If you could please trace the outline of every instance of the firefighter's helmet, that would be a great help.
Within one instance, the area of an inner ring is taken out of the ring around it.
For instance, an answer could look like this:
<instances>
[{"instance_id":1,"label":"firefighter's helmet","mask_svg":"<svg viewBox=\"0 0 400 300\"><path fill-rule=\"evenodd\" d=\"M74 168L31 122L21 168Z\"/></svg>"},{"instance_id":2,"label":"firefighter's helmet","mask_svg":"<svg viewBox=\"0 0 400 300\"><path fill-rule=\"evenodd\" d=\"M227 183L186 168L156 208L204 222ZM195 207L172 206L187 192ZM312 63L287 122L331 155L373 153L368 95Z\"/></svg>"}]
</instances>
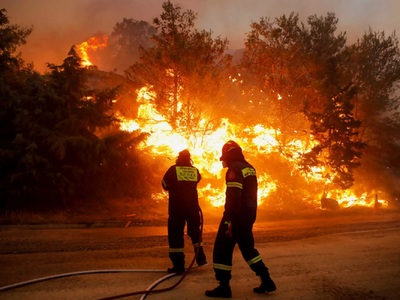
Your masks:
<instances>
[{"instance_id":1,"label":"firefighter's helmet","mask_svg":"<svg viewBox=\"0 0 400 300\"><path fill-rule=\"evenodd\" d=\"M220 157L220 161L226 161L229 152L235 149L237 149L241 152L242 150L240 146L235 142L231 140L230 140L223 145L222 150L222 156Z\"/></svg>"},{"instance_id":2,"label":"firefighter's helmet","mask_svg":"<svg viewBox=\"0 0 400 300\"><path fill-rule=\"evenodd\" d=\"M180 151L178 155L178 159L180 159L186 161L190 161L191 157L191 155L189 151L190 150L185 149L185 150Z\"/></svg>"},{"instance_id":3,"label":"firefighter's helmet","mask_svg":"<svg viewBox=\"0 0 400 300\"><path fill-rule=\"evenodd\" d=\"M185 149L185 150L180 151L176 160L176 163L180 165L192 165L193 163L191 159L191 155L189 151L190 150Z\"/></svg>"}]
</instances>

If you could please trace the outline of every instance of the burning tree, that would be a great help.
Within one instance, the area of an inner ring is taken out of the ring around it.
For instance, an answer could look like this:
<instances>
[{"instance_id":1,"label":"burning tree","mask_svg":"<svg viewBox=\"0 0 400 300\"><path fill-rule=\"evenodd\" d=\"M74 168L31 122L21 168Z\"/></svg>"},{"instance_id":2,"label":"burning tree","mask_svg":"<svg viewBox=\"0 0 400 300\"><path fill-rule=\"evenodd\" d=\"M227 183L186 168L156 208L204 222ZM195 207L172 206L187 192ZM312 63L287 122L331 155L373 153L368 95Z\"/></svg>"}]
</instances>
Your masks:
<instances>
[{"instance_id":1,"label":"burning tree","mask_svg":"<svg viewBox=\"0 0 400 300\"><path fill-rule=\"evenodd\" d=\"M309 97L314 97L314 93L309 88L312 84L312 65L306 55L303 34L299 22L298 16L292 13L289 17L283 16L272 21L268 18L261 18L259 22L252 22L250 31L247 35L246 46L240 66L243 80L243 89L247 90L248 97L255 100L251 101L255 108L255 113L261 116L263 124L276 128L279 133L274 136L280 144L280 153L285 153L290 140L302 133L306 124L301 112L305 100Z\"/></svg>"},{"instance_id":2,"label":"burning tree","mask_svg":"<svg viewBox=\"0 0 400 300\"><path fill-rule=\"evenodd\" d=\"M348 47L351 59L348 63L346 73L358 87L358 92L355 101L355 116L362 121L360 132L362 139L367 143L356 178L366 187L373 188L379 187L383 190L392 191L394 197L400 198L397 179L400 175L400 147L399 143L400 137L400 118L399 114L400 100L400 58L399 41L394 33L388 36L383 32L373 32L370 28L356 43Z\"/></svg>"},{"instance_id":3,"label":"burning tree","mask_svg":"<svg viewBox=\"0 0 400 300\"><path fill-rule=\"evenodd\" d=\"M293 157L292 140L300 138L306 142L306 147L301 150L302 155L294 162L302 171L307 170L310 176L321 176L329 186L334 182L337 187L344 189L349 188L354 183L354 173L361 164L361 157L366 144L361 140L364 126L370 122L369 117L359 115L362 97L382 92L389 94L381 88L392 87L397 63L393 41L382 42L381 47L376 44L376 49L386 49L376 56L390 58L390 69L381 59L381 64L372 62L375 66L383 66L371 72L384 74L385 78L393 78L380 87L370 81L368 87L360 82L360 77L366 79L372 76L365 74L365 64L360 62L360 56L369 59L377 54L365 47L357 48L364 56L355 55L354 46L347 47L344 33L336 34L338 20L332 12L323 17L312 16L307 19L307 24L300 23L297 15L293 13L288 17L284 15L272 21L267 17L251 24L251 30L247 36L246 47L241 65L244 82L243 86L247 88L247 97L258 98L253 104L263 115L263 122L278 130L275 136L280 145L279 152L288 157ZM375 93L368 92L371 88L375 88ZM343 85L348 87L342 91ZM321 185L322 190L328 188ZM356 119L356 115L362 118ZM350 87L349 82L353 82Z\"/></svg>"},{"instance_id":4,"label":"burning tree","mask_svg":"<svg viewBox=\"0 0 400 300\"><path fill-rule=\"evenodd\" d=\"M87 83L100 86L97 67L84 68L74 48L61 66L49 64L50 72L42 76L21 64L8 48L1 53L8 68L1 69L2 107L0 118L2 126L2 175L1 187L8 187L1 195L28 203L32 198L58 201L62 199L126 196L158 200L167 197L157 192L162 189L158 181L173 155L184 148L190 148L194 162L204 176L199 188L200 198L210 206L223 206L223 176L219 159L222 144L229 139L237 140L258 172L259 184L259 205L280 210L319 206L318 193L334 184L347 189L353 182L353 172L366 166L369 174L385 166L383 176L399 178L398 155L399 125L394 114L387 116L399 101L393 94L400 75L399 50L395 36L366 35L358 44L347 47L344 34L336 34L337 19L332 13L324 17L310 16L305 24L301 24L297 15L283 16L271 22L267 17L252 23L241 64L232 65L231 56L224 54L229 41L220 38L212 39L211 32L195 30L196 14L191 11L182 12L180 7L168 1L163 4L163 14L153 22L155 26L126 19L116 27L113 45L120 45L136 58L133 49L139 47L140 59L126 71L132 88L125 85L126 95L118 95L119 89L96 90ZM352 190L335 192L341 206L371 205L367 192L383 183L377 179L369 186L358 184L357 196ZM124 116L120 105L118 112L113 104L123 98L136 105L134 113ZM132 42L126 34L132 27L144 33ZM145 44L149 33L153 35L151 43ZM17 34L17 41L22 42L26 36ZM359 134L369 144L365 149ZM150 168L153 172L139 172ZM120 123L114 118L119 113ZM305 177L302 170L308 170Z\"/></svg>"},{"instance_id":5,"label":"burning tree","mask_svg":"<svg viewBox=\"0 0 400 300\"><path fill-rule=\"evenodd\" d=\"M214 166L209 160L218 156L218 143L227 138L237 139L250 152L250 156L261 176L260 203L266 203L279 209L316 205L319 192L333 186L343 189L351 187L354 181L353 173L360 164L360 160L365 144L360 140L359 133L361 122L354 117L354 103L357 99L358 85L348 85L352 78L346 75L351 59L346 43L345 33L336 34L337 17L330 13L323 17L311 16L308 20L308 26L299 23L297 15L284 16L272 22L263 17L259 23L252 23L252 30L248 35L242 63L226 73L217 73L226 76L228 81L222 79L224 95L229 95L233 91L238 94L227 101L221 96L217 101L223 109L218 115L224 118L219 126L215 126L204 139L219 141L212 146L205 142L198 154L201 160L206 160L206 165L199 168L208 173ZM193 60L191 48L184 47L191 44L190 33L194 18L190 10L184 22L178 8L168 2L163 5L165 12L154 22L161 33L155 37L156 46L147 50L143 49L141 62L129 69L129 78L146 87L154 111L151 115L160 122L167 122L172 125L170 129L188 141L190 136L184 132L196 133L196 127L181 117L193 118L194 109L190 109L191 102L187 100L194 86L188 83L192 73L188 73L186 56ZM229 122L234 116L242 116L245 121ZM164 142L168 139L166 134L164 139L158 139L152 146ZM344 202L348 197L341 192L338 197ZM180 26L182 33L176 28L177 20L184 24ZM308 171L307 178L300 177L301 171ZM213 185L206 185L208 193L213 190ZM147 128L142 122L134 128ZM215 107L205 100L202 105ZM209 120L210 115L204 114L203 120ZM147 102L141 97L142 104ZM151 131L156 131L153 125Z\"/></svg>"},{"instance_id":6,"label":"burning tree","mask_svg":"<svg viewBox=\"0 0 400 300\"><path fill-rule=\"evenodd\" d=\"M261 18L259 22L252 22L250 31L247 36L245 52L241 64L241 68L246 86L251 88L252 98L259 98L254 104L263 115L263 122L274 128L278 128L281 135L276 139L280 142L281 152L285 153L285 148L292 139L301 137L308 140L308 124L304 117L303 110L306 102L314 110L321 110L329 100L331 96L335 94L345 85L340 82L340 62L346 41L343 34L335 35L337 20L333 14L328 14L325 18L313 16L308 19L308 27L300 22L297 14L291 13L288 17L284 15L272 21L268 18Z\"/></svg>"},{"instance_id":7,"label":"burning tree","mask_svg":"<svg viewBox=\"0 0 400 300\"><path fill-rule=\"evenodd\" d=\"M212 116L217 106L221 84L226 76L230 61L230 56L223 54L228 42L219 38L213 39L210 32L194 30L194 22L197 14L190 10L182 12L180 6L167 1L163 5L163 12L159 18L155 18L153 22L158 31L153 37L156 46L148 48L140 47L141 54L140 62L133 64L127 72L128 79L134 83L142 86L147 85L154 93L154 102L158 112L166 118L174 130L182 132L189 139L193 131L197 132L204 129L200 123L206 110L208 117Z\"/></svg>"},{"instance_id":8,"label":"burning tree","mask_svg":"<svg viewBox=\"0 0 400 300\"><path fill-rule=\"evenodd\" d=\"M360 166L361 150L367 145L360 141L358 134L358 130L361 124L359 120L354 119L352 111L355 106L351 103L354 99L355 93L355 88L349 85L340 93L331 99L327 104L321 113L312 112L305 108L305 114L311 122L311 134L318 143L308 152L303 154L301 160L302 170L307 173L311 173L313 168L320 168L324 171L323 177L326 179L328 187L330 182L335 186L344 189L350 188L353 184L354 180L353 173L355 168Z\"/></svg>"}]
</instances>

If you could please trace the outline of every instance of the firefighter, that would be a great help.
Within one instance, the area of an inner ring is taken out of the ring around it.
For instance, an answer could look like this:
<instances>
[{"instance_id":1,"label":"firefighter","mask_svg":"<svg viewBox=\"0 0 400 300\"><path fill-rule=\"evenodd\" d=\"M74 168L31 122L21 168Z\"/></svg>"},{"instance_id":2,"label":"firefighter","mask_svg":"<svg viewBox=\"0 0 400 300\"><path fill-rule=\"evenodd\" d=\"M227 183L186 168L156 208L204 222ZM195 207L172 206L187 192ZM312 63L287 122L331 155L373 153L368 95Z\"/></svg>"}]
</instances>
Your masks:
<instances>
[{"instance_id":1,"label":"firefighter","mask_svg":"<svg viewBox=\"0 0 400 300\"><path fill-rule=\"evenodd\" d=\"M202 178L199 171L193 164L189 150L182 150L179 154L176 160L176 164L170 167L165 174L162 180L162 186L164 190L168 191L169 196L168 211L168 229L169 257L174 267L168 269L168 273L175 273L182 274L185 270L184 239L184 227L187 222L187 233L193 243L195 254L197 250L196 262L200 266L207 264L206 257L203 248L201 232L201 212L198 199L197 185Z\"/></svg>"},{"instance_id":2,"label":"firefighter","mask_svg":"<svg viewBox=\"0 0 400 300\"><path fill-rule=\"evenodd\" d=\"M252 230L256 218L257 206L257 180L255 168L245 160L241 147L235 141L229 141L222 147L222 155L220 159L224 168L228 168L226 175L226 188L224 212L222 217L214 244L213 255L213 266L216 280L220 283L215 289L206 291L205 295L209 297L231 298L232 294L230 285L232 265L232 259L235 246L237 243L243 257L255 274L261 278L261 285L252 289L256 293L261 293L272 292L276 290L275 282L271 279L268 268L265 265L257 249L255 249L255 243Z\"/></svg>"}]
</instances>

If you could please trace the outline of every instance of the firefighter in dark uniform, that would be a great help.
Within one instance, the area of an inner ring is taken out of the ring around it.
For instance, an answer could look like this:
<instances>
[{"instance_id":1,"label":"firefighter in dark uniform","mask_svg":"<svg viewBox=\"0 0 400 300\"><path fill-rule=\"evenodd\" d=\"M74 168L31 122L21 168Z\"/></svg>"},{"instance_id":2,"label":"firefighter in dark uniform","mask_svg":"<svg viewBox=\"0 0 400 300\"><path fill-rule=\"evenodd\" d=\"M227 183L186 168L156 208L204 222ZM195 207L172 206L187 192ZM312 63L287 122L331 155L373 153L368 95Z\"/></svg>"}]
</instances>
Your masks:
<instances>
[{"instance_id":1,"label":"firefighter in dark uniform","mask_svg":"<svg viewBox=\"0 0 400 300\"><path fill-rule=\"evenodd\" d=\"M187 235L191 238L195 252L197 251L196 261L199 266L207 264L206 257L204 253L200 228L202 218L198 198L197 185L201 179L200 171L193 165L189 150L184 150L179 153L176 164L170 167L165 174L162 180L162 187L169 193L168 214L168 229L169 257L173 263L173 267L168 269L168 273L183 273L185 269L184 240L184 227L187 222Z\"/></svg>"},{"instance_id":2,"label":"firefighter in dark uniform","mask_svg":"<svg viewBox=\"0 0 400 300\"><path fill-rule=\"evenodd\" d=\"M255 168L246 161L242 153L241 147L235 141L229 141L222 147L222 155L220 159L224 168L228 167L226 175L226 196L224 210L215 241L213 252L213 266L216 278L219 282L219 286L212 290L206 290L205 295L209 297L231 298L232 294L229 282L231 281L232 259L235 246L237 243L243 257L250 267L261 279L261 285L253 289L254 292L259 293L273 292L277 289L274 282L271 278L268 269L265 265L257 249L255 249L255 243L252 230L256 218L257 206L257 180Z\"/></svg>"}]
</instances>

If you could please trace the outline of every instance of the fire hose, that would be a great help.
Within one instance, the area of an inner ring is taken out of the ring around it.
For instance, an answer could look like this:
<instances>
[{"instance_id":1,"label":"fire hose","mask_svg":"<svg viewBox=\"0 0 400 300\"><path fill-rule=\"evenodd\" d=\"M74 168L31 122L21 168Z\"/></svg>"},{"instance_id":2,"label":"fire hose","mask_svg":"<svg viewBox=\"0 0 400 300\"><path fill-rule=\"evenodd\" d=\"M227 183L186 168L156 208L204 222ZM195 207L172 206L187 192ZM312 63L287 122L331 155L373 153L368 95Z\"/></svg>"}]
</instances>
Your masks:
<instances>
[{"instance_id":1,"label":"fire hose","mask_svg":"<svg viewBox=\"0 0 400 300\"><path fill-rule=\"evenodd\" d=\"M143 291L137 291L114 296L98 299L99 300L111 300L123 298L130 296L138 295L143 294L142 298L140 299L145 299L146 296L150 293L160 293L169 291L173 289L179 285L184 279L190 271L192 268L197 256L200 249L200 247L197 247L195 254L189 266L178 281L176 283L169 287L161 289L155 290L151 289L154 287L158 284L165 280L166 280L178 274L176 273L172 273L165 276L158 280L156 284L154 284L147 289ZM202 241L203 223L203 216L202 211L203 210L199 209L200 221L200 235L199 246L201 242Z\"/></svg>"},{"instance_id":2,"label":"fire hose","mask_svg":"<svg viewBox=\"0 0 400 300\"><path fill-rule=\"evenodd\" d=\"M162 269L105 269L103 270L92 270L73 272L60 274L39 278L18 283L0 287L0 291L4 291L49 280L87 274L110 273L137 272L166 272ZM195 254L189 266L182 275L180 279L176 283L169 287L161 289L155 290L154 289L157 285L166 280L179 274L176 273L172 273L162 277L156 281L151 284L146 290L141 291L137 291L109 297L98 299L99 300L110 300L124 298L130 296L143 294L140 299L145 299L148 294L153 293L159 293L169 291L173 289L179 285L185 278L192 268L198 254L200 247L197 247ZM199 245L201 242L202 235L203 229L203 215L201 209L199 209L200 221L200 236Z\"/></svg>"}]
</instances>

